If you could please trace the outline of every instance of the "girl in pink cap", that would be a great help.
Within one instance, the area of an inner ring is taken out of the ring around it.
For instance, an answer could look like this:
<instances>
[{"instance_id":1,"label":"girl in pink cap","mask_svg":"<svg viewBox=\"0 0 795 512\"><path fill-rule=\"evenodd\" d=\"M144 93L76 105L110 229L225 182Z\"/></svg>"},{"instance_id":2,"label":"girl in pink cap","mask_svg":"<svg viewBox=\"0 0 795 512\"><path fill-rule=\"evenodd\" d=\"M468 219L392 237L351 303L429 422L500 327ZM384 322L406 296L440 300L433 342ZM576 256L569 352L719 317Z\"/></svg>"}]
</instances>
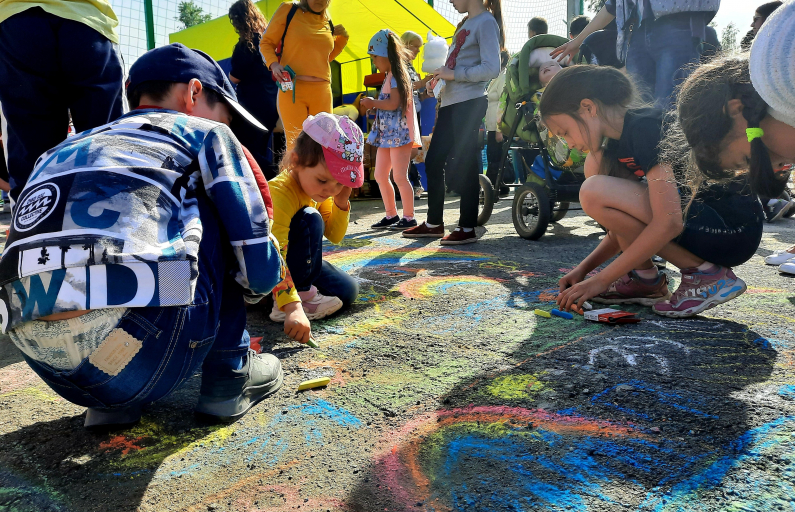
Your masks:
<instances>
[{"instance_id":1,"label":"girl in pink cap","mask_svg":"<svg viewBox=\"0 0 795 512\"><path fill-rule=\"evenodd\" d=\"M364 144L362 132L348 117L326 113L321 113L307 118L293 148L286 153L281 163L282 172L269 183L274 212L273 233L279 243L281 252L288 268L288 277L274 289L274 304L269 318L276 322L284 322L285 333L297 341L305 344L311 335L310 320L323 318L353 303L358 293L358 284L354 279L322 258L322 241L324 236L333 243L338 244L346 234L349 220L351 188L361 187L364 178L362 161Z\"/></svg>"},{"instance_id":2,"label":"girl in pink cap","mask_svg":"<svg viewBox=\"0 0 795 512\"><path fill-rule=\"evenodd\" d=\"M387 74L378 99L363 98L360 104L366 108L377 108L377 113L367 142L378 148L376 157L375 174L387 214L382 220L371 226L377 229L394 229L402 231L417 226L414 216L414 190L407 176L413 147L421 147L420 135L412 91L412 83L408 73L409 53L397 36L387 28L376 33L370 40L368 52L375 66ZM390 178L390 171L399 188L403 207L403 219L398 216L394 190Z\"/></svg>"}]
</instances>

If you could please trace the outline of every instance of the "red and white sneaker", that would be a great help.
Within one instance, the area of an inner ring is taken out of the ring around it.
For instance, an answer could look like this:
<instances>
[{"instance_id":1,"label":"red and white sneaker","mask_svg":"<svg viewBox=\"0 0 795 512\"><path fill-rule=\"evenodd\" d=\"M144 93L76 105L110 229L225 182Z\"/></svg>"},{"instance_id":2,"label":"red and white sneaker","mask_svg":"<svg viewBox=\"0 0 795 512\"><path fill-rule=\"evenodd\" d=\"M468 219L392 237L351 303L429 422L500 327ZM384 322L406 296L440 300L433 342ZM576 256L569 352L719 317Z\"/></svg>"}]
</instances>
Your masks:
<instances>
[{"instance_id":1,"label":"red and white sneaker","mask_svg":"<svg viewBox=\"0 0 795 512\"><path fill-rule=\"evenodd\" d=\"M593 302L607 304L638 304L646 306L650 306L667 299L672 295L668 288L668 281L667 276L663 273L658 273L657 281L652 284L645 283L634 270L613 282L606 291L591 299Z\"/></svg>"},{"instance_id":2,"label":"red and white sneaker","mask_svg":"<svg viewBox=\"0 0 795 512\"><path fill-rule=\"evenodd\" d=\"M694 268L681 270L682 278L680 285L668 301L656 303L653 307L653 311L659 315L677 318L690 317L733 299L746 291L747 287L745 282L736 276L730 268L724 267L718 267L718 271L708 274L703 273Z\"/></svg>"}]
</instances>

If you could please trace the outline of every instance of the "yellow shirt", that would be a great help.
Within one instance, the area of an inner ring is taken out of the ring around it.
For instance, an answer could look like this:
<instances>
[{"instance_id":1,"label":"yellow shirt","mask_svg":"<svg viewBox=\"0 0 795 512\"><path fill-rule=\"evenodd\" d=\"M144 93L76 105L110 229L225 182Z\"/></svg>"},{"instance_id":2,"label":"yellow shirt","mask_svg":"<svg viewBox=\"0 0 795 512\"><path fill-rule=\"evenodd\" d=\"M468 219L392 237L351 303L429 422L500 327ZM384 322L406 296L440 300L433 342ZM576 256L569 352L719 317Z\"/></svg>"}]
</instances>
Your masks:
<instances>
[{"instance_id":1,"label":"yellow shirt","mask_svg":"<svg viewBox=\"0 0 795 512\"><path fill-rule=\"evenodd\" d=\"M348 37L332 35L328 17L324 15L317 15L298 8L293 17L287 31L280 64L290 67L297 75L313 76L331 81L330 63L341 53L348 41ZM277 61L276 49L280 43L285 28L287 16L293 4L284 2L274 13L260 42L260 51L268 68Z\"/></svg>"},{"instance_id":2,"label":"yellow shirt","mask_svg":"<svg viewBox=\"0 0 795 512\"><path fill-rule=\"evenodd\" d=\"M333 198L329 198L321 203L316 202L306 195L300 185L289 170L285 170L268 183L273 205L274 218L272 228L272 233L278 240L282 256L286 259L290 226L293 217L302 207L312 207L319 211L325 223L324 236L334 244L340 243L346 234L349 221L350 203L348 205L348 211L341 210L334 202ZM289 277L274 289L278 307L281 308L288 303L300 301L297 291L292 284Z\"/></svg>"},{"instance_id":3,"label":"yellow shirt","mask_svg":"<svg viewBox=\"0 0 795 512\"><path fill-rule=\"evenodd\" d=\"M118 44L119 36L116 30L119 22L108 0L0 0L0 23L14 15L34 7L40 7L47 12L58 17L83 23L100 33L112 42Z\"/></svg>"}]
</instances>

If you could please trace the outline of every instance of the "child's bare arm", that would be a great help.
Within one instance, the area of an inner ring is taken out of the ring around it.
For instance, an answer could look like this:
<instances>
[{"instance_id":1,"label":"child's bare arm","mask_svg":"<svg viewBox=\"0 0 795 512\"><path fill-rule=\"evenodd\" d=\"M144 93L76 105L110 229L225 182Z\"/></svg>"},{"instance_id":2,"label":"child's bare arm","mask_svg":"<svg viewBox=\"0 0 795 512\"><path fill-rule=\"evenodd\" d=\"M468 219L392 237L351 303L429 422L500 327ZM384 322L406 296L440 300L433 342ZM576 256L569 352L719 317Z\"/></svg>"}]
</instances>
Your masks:
<instances>
[{"instance_id":1,"label":"child's bare arm","mask_svg":"<svg viewBox=\"0 0 795 512\"><path fill-rule=\"evenodd\" d=\"M400 105L400 99L399 94L395 93L389 95L391 97L381 100L370 98L363 98L360 103L368 109L375 108L381 110L388 110L395 111Z\"/></svg>"}]
</instances>

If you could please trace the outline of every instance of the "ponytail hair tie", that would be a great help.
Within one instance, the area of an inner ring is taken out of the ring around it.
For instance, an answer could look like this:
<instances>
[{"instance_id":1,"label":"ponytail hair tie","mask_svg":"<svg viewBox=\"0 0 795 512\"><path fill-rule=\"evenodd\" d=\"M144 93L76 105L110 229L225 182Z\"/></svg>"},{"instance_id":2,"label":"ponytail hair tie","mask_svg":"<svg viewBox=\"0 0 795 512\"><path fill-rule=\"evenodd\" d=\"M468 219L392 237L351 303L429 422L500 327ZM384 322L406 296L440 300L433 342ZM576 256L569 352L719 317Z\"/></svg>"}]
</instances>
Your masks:
<instances>
[{"instance_id":1,"label":"ponytail hair tie","mask_svg":"<svg viewBox=\"0 0 795 512\"><path fill-rule=\"evenodd\" d=\"M754 140L758 138L761 138L764 134L764 132L762 128L747 128L746 131L748 142L752 142Z\"/></svg>"}]
</instances>

